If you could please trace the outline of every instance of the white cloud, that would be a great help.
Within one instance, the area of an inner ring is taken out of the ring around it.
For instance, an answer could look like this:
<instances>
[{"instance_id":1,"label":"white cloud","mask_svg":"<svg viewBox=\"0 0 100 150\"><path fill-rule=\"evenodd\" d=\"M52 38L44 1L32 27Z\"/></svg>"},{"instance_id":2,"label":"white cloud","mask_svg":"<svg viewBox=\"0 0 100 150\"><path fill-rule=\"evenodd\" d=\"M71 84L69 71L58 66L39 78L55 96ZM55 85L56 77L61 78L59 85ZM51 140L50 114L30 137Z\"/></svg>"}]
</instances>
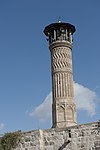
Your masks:
<instances>
[{"instance_id":1,"label":"white cloud","mask_svg":"<svg viewBox=\"0 0 100 150\"><path fill-rule=\"evenodd\" d=\"M37 117L40 121L44 121L48 119L50 119L51 115L52 101L52 93L50 92L43 102L43 103L36 107L30 114L30 116Z\"/></svg>"},{"instance_id":2,"label":"white cloud","mask_svg":"<svg viewBox=\"0 0 100 150\"><path fill-rule=\"evenodd\" d=\"M4 124L2 123L0 123L0 130L4 128Z\"/></svg>"},{"instance_id":3,"label":"white cloud","mask_svg":"<svg viewBox=\"0 0 100 150\"><path fill-rule=\"evenodd\" d=\"M91 115L95 115L95 110L96 106L95 101L97 98L97 97L96 93L88 88L83 86L83 85L76 83L74 83L74 92L76 105L78 110L83 110L87 111L88 115L93 116ZM33 110L30 114L30 116L31 116L35 117L39 119L39 121L46 121L46 120L51 118L52 104L52 93L50 92L48 96L44 99L43 103L42 103Z\"/></svg>"},{"instance_id":4,"label":"white cloud","mask_svg":"<svg viewBox=\"0 0 100 150\"><path fill-rule=\"evenodd\" d=\"M84 86L77 83L74 83L74 95L77 108L77 109L82 110L86 110L90 116L95 115L96 102L95 104L95 102L97 98L96 92L93 91L86 87L84 87Z\"/></svg>"}]
</instances>

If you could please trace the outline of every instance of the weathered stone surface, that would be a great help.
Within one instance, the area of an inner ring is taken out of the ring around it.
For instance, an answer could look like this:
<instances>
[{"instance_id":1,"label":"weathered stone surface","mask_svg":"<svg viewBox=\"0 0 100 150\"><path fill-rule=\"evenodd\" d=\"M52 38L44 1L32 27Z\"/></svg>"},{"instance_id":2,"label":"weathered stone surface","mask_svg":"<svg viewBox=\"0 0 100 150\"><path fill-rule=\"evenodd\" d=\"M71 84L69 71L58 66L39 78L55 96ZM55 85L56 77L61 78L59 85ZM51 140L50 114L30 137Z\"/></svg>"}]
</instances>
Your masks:
<instances>
[{"instance_id":1,"label":"weathered stone surface","mask_svg":"<svg viewBox=\"0 0 100 150\"><path fill-rule=\"evenodd\" d=\"M66 128L59 129L57 128L54 129L54 128L46 130L37 130L24 133L23 134L23 139L21 143L20 143L16 149L17 150L100 150L100 128L98 125L100 124L97 122L95 123L91 123L82 125L74 126Z\"/></svg>"}]
</instances>

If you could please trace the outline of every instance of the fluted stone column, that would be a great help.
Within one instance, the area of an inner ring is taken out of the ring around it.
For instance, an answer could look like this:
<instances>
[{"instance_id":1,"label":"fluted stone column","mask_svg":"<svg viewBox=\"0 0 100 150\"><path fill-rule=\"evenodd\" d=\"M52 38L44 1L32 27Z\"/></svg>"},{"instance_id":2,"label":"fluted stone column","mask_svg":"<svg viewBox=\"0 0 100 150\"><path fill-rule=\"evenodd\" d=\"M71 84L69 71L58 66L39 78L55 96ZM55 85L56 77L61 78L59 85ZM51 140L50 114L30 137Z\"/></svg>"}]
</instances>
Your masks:
<instances>
[{"instance_id":1,"label":"fluted stone column","mask_svg":"<svg viewBox=\"0 0 100 150\"><path fill-rule=\"evenodd\" d=\"M52 80L52 94L53 98L52 107L52 117L53 127L56 128L61 128L76 125L76 107L74 101L73 81L72 70L72 35L75 31L75 27L72 25L67 23L63 23L59 22L61 23L55 23L51 24L45 28L44 32L49 39L48 38L49 43L49 47L51 54L51 62Z\"/></svg>"}]
</instances>

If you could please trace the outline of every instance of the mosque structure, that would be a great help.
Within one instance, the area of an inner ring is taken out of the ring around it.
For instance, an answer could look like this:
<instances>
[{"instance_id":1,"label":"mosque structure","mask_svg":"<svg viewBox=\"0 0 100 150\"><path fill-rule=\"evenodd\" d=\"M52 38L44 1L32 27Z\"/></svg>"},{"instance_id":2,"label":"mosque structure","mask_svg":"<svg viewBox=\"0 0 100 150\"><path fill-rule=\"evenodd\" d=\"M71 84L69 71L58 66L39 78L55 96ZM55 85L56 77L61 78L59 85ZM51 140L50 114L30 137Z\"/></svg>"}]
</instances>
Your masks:
<instances>
[{"instance_id":1,"label":"mosque structure","mask_svg":"<svg viewBox=\"0 0 100 150\"><path fill-rule=\"evenodd\" d=\"M73 38L72 36L76 29L75 28L72 24L66 23L60 21L57 23L53 23L45 27L44 32L44 33L47 37L47 40L49 44L49 46L51 57L51 63L52 85L52 100L53 98L52 105L52 127L53 128L44 130L38 129L40 130L35 130L23 133L22 141L18 144L18 147L14 150L100 150L100 122L89 123L85 124L77 125L76 104L75 106L74 97L73 77L72 64L72 48Z\"/></svg>"},{"instance_id":2,"label":"mosque structure","mask_svg":"<svg viewBox=\"0 0 100 150\"><path fill-rule=\"evenodd\" d=\"M49 43L49 47L51 54L51 59L52 77L52 91L53 95L52 112L52 116L53 128L59 128L71 126L76 125L76 107L74 101L73 83L72 68L72 35L75 31L75 27L72 25L68 23L63 23L59 21L58 23L54 23L49 25L50 26L45 27L44 33L48 38Z\"/></svg>"}]
</instances>

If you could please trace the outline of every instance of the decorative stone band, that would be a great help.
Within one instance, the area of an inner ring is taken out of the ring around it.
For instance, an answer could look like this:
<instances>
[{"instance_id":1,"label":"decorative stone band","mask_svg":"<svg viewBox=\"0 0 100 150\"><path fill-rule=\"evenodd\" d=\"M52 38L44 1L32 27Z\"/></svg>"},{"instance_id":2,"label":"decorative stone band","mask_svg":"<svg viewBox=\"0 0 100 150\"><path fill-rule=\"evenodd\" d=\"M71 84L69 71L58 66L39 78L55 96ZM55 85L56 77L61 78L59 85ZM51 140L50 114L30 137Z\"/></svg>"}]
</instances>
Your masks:
<instances>
[{"instance_id":1,"label":"decorative stone band","mask_svg":"<svg viewBox=\"0 0 100 150\"><path fill-rule=\"evenodd\" d=\"M63 45L64 46L58 47L54 47L53 45L51 52L51 60L52 70L53 74L55 72L61 71L59 72L64 71L68 71L72 72L72 54L71 47L67 47Z\"/></svg>"},{"instance_id":2,"label":"decorative stone band","mask_svg":"<svg viewBox=\"0 0 100 150\"><path fill-rule=\"evenodd\" d=\"M68 48L72 49L72 44L70 42L66 41L55 41L57 42L53 42L53 43L49 45L50 52L53 48L60 47L70 47Z\"/></svg>"}]
</instances>

